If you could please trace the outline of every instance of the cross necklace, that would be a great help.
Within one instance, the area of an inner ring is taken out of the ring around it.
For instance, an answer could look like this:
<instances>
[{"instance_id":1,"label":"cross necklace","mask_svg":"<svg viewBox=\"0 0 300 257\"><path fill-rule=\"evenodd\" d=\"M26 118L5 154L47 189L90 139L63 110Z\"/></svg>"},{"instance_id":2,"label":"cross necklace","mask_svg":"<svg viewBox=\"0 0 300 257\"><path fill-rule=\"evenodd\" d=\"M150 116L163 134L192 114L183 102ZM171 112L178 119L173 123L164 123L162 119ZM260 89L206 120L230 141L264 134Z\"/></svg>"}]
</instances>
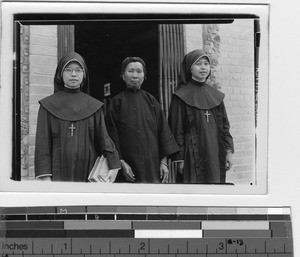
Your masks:
<instances>
[{"instance_id":1,"label":"cross necklace","mask_svg":"<svg viewBox=\"0 0 300 257\"><path fill-rule=\"evenodd\" d=\"M73 123L72 123L70 127L69 128L70 132L71 130L71 136L73 136L73 133L75 132L73 132L76 128Z\"/></svg>"},{"instance_id":2,"label":"cross necklace","mask_svg":"<svg viewBox=\"0 0 300 257\"><path fill-rule=\"evenodd\" d=\"M209 123L209 118L210 114L207 109L206 112L203 114L207 117L206 118L207 123Z\"/></svg>"}]
</instances>

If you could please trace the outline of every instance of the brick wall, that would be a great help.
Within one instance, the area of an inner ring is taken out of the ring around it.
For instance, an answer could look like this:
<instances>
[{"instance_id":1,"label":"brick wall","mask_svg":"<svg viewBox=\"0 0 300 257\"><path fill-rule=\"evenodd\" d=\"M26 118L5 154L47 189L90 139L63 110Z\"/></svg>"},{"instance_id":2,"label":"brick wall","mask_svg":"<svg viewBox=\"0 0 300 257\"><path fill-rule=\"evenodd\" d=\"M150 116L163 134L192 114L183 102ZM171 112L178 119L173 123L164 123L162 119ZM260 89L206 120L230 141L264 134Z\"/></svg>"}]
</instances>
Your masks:
<instances>
[{"instance_id":1,"label":"brick wall","mask_svg":"<svg viewBox=\"0 0 300 257\"><path fill-rule=\"evenodd\" d=\"M217 33L220 39L220 43L217 47L219 52L218 61L216 68L216 80L220 85L220 89L225 95L225 104L231 127L231 133L234 139L235 148L234 161L234 166L227 174L227 181L237 184L249 184L254 182L254 156L255 146L254 141L255 137L254 122L254 63L253 24L253 20L236 20L231 24L226 24L218 25L218 29ZM188 52L197 48L203 48L203 44L205 43L205 39L201 38L203 34L204 27L200 28L199 25L186 25L185 39L186 41L186 51Z\"/></svg>"},{"instance_id":2,"label":"brick wall","mask_svg":"<svg viewBox=\"0 0 300 257\"><path fill-rule=\"evenodd\" d=\"M237 20L231 25L220 25L220 31L221 45L220 50L218 78L222 86L222 91L226 94L225 103L231 124L231 131L235 144L235 164L234 168L228 175L228 179L236 183L244 183L248 184L252 182L252 178L254 175L255 130L254 119L254 59L253 20Z\"/></svg>"},{"instance_id":3,"label":"brick wall","mask_svg":"<svg viewBox=\"0 0 300 257\"><path fill-rule=\"evenodd\" d=\"M186 54L187 53L197 48L202 48L203 44L203 40L202 33L203 26L202 24L199 24L195 25L184 25L184 38L185 43L184 45Z\"/></svg>"},{"instance_id":4,"label":"brick wall","mask_svg":"<svg viewBox=\"0 0 300 257\"><path fill-rule=\"evenodd\" d=\"M39 107L38 101L43 98L53 93L53 78L57 64L57 26L44 26L30 26L30 40L29 45L30 57L29 88L29 101L30 105L29 114L29 159L28 157L29 165L29 179L34 179L34 163L35 137L38 111Z\"/></svg>"}]
</instances>

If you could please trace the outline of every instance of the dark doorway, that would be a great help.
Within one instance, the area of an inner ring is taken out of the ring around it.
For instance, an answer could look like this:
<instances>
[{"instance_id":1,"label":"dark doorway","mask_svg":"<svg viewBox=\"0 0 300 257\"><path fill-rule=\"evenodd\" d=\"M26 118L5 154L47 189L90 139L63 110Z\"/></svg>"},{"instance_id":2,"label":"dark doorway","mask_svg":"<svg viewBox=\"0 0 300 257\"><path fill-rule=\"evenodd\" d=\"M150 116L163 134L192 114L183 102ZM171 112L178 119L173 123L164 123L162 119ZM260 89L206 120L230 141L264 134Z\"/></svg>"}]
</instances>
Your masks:
<instances>
[{"instance_id":1,"label":"dark doorway","mask_svg":"<svg viewBox=\"0 0 300 257\"><path fill-rule=\"evenodd\" d=\"M147 68L147 80L143 83L142 88L150 93L158 99L158 76L159 72L158 61L158 44L159 40L158 25L154 24L133 22L87 22L75 25L75 51L81 54L85 59L89 68L90 82L90 90L92 96L102 101L108 102L110 98L122 91L125 86L123 82L120 78L120 74L121 64L124 58L128 56L138 56L145 60ZM110 83L110 97L104 97L104 84Z\"/></svg>"}]
</instances>

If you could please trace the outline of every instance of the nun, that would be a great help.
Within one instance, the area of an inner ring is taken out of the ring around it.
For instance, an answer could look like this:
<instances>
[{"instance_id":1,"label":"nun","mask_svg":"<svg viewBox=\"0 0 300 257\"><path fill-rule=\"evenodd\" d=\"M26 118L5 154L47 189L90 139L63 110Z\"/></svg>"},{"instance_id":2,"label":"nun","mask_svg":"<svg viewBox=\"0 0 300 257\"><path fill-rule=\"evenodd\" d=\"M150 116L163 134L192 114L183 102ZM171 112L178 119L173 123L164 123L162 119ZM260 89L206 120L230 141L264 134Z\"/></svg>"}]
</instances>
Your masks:
<instances>
[{"instance_id":1,"label":"nun","mask_svg":"<svg viewBox=\"0 0 300 257\"><path fill-rule=\"evenodd\" d=\"M208 84L207 81L211 73L211 62L209 56L200 48L190 52L184 57L181 68L178 90L173 94L170 109L169 124L180 150L178 154L174 155L172 161L177 162L178 170L178 182L185 183L208 184L222 184L226 182L226 171L232 167L233 163L233 159L232 155L234 151L233 139L230 133L230 126L223 100L225 95Z\"/></svg>"},{"instance_id":2,"label":"nun","mask_svg":"<svg viewBox=\"0 0 300 257\"><path fill-rule=\"evenodd\" d=\"M35 172L36 178L40 180L57 181L84 182L88 182L88 176L93 167L97 157L102 155L106 157L109 169L113 170L121 168L118 153L113 142L109 136L104 122L103 103L94 98L89 95L89 79L87 66L82 56L77 53L73 52L63 57L59 62L54 77L54 93L51 95L39 101L40 105L38 115L36 136L35 157Z\"/></svg>"}]
</instances>

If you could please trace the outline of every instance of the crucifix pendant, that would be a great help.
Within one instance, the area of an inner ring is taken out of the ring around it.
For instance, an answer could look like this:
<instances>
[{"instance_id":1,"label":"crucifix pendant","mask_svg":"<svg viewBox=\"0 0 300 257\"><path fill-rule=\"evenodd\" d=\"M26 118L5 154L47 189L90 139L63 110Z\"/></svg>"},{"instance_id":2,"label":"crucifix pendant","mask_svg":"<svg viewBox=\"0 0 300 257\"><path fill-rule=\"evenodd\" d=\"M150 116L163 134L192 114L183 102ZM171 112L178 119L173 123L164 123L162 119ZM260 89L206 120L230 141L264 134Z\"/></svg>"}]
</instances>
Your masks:
<instances>
[{"instance_id":1,"label":"crucifix pendant","mask_svg":"<svg viewBox=\"0 0 300 257\"><path fill-rule=\"evenodd\" d=\"M76 128L73 124L73 122L69 128L70 132L71 130L71 136L73 136L73 132Z\"/></svg>"},{"instance_id":2,"label":"crucifix pendant","mask_svg":"<svg viewBox=\"0 0 300 257\"><path fill-rule=\"evenodd\" d=\"M209 123L209 118L210 114L207 109L206 112L203 114L207 117L206 118L207 123Z\"/></svg>"}]
</instances>

